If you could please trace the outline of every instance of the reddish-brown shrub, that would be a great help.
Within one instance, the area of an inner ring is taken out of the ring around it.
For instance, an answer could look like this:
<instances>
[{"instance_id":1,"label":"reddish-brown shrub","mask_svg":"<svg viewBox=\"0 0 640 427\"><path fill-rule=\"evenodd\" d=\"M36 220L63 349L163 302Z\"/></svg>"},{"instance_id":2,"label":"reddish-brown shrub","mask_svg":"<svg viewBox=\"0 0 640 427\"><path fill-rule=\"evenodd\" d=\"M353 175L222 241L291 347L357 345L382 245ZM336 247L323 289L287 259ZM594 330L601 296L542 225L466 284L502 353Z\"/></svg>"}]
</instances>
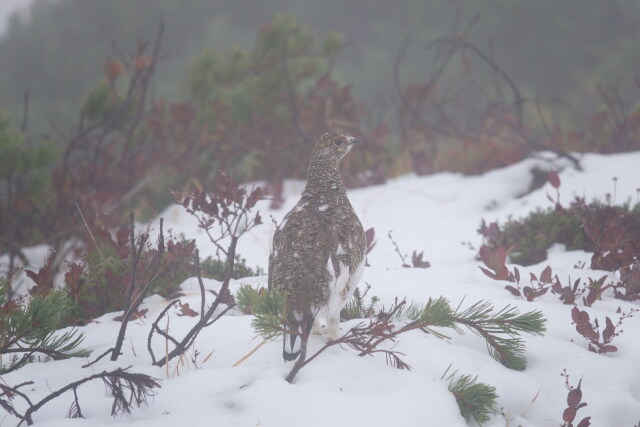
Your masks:
<instances>
[{"instance_id":1,"label":"reddish-brown shrub","mask_svg":"<svg viewBox=\"0 0 640 427\"><path fill-rule=\"evenodd\" d=\"M619 307L617 312L621 314L618 322L614 325L610 318L606 317L605 327L601 334L599 328L599 324L596 319L592 325L588 312L579 310L576 306L571 310L571 316L577 332L589 341L588 350L599 354L618 351L617 347L610 344L614 339L624 331L618 329L622 324L624 320L633 316L635 312L640 311L637 309L631 309L628 313L623 313Z\"/></svg>"}]
</instances>

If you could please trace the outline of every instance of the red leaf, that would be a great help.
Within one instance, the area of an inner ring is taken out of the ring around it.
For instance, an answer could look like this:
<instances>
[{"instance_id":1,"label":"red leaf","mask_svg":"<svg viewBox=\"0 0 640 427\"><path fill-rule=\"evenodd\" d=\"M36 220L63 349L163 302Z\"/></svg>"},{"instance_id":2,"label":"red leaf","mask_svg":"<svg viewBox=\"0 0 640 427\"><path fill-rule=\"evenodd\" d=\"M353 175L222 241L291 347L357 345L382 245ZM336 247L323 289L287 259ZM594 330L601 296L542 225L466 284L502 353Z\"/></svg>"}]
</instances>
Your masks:
<instances>
[{"instance_id":1,"label":"red leaf","mask_svg":"<svg viewBox=\"0 0 640 427\"><path fill-rule=\"evenodd\" d=\"M496 241L499 240L501 233L498 225L497 222L491 222L489 226L489 235L492 239Z\"/></svg>"},{"instance_id":2,"label":"red leaf","mask_svg":"<svg viewBox=\"0 0 640 427\"><path fill-rule=\"evenodd\" d=\"M416 250L414 250L412 254L412 263L414 268L427 268L431 267L430 263L427 261L422 259L424 254L424 252L422 252L418 254Z\"/></svg>"},{"instance_id":3,"label":"red leaf","mask_svg":"<svg viewBox=\"0 0 640 427\"><path fill-rule=\"evenodd\" d=\"M51 252L45 262L45 265L39 269L37 273L33 271L25 269L26 275L36 283L36 285L28 291L32 295L47 295L53 288L53 272L52 267L54 256L54 252Z\"/></svg>"},{"instance_id":4,"label":"red leaf","mask_svg":"<svg viewBox=\"0 0 640 427\"><path fill-rule=\"evenodd\" d=\"M376 240L375 242L375 232L374 227L370 228L365 231L366 247L366 254L368 254L372 251L375 246L377 242Z\"/></svg>"},{"instance_id":5,"label":"red leaf","mask_svg":"<svg viewBox=\"0 0 640 427\"><path fill-rule=\"evenodd\" d=\"M368 245L369 244L374 241L375 235L375 231L373 227L371 227L365 231L365 237Z\"/></svg>"},{"instance_id":6,"label":"red leaf","mask_svg":"<svg viewBox=\"0 0 640 427\"><path fill-rule=\"evenodd\" d=\"M523 293L527 300L528 301L532 301L534 297L534 293L532 288L528 286L525 286L523 289Z\"/></svg>"},{"instance_id":7,"label":"red leaf","mask_svg":"<svg viewBox=\"0 0 640 427\"><path fill-rule=\"evenodd\" d=\"M506 288L512 295L520 297L521 296L519 290L514 287L510 285L506 285L508 286L505 286L505 290Z\"/></svg>"},{"instance_id":8,"label":"red leaf","mask_svg":"<svg viewBox=\"0 0 640 427\"><path fill-rule=\"evenodd\" d=\"M85 283L83 276L84 270L84 264L70 263L68 265L68 270L65 275L65 285L68 290L71 297L76 301L79 296L80 291Z\"/></svg>"},{"instance_id":9,"label":"red leaf","mask_svg":"<svg viewBox=\"0 0 640 427\"><path fill-rule=\"evenodd\" d=\"M585 417L585 418L581 420L577 426L578 427L588 427L592 424L590 422L591 417L589 416L590 417Z\"/></svg>"},{"instance_id":10,"label":"red leaf","mask_svg":"<svg viewBox=\"0 0 640 427\"><path fill-rule=\"evenodd\" d=\"M576 415L576 409L571 407L567 407L569 408L566 408L563 414L563 420L566 422L572 422L574 419Z\"/></svg>"},{"instance_id":11,"label":"red leaf","mask_svg":"<svg viewBox=\"0 0 640 427\"><path fill-rule=\"evenodd\" d=\"M580 384L578 387L574 389L569 391L567 398L567 404L568 406L573 408L577 408L581 401L582 397L582 392L580 388Z\"/></svg>"},{"instance_id":12,"label":"red leaf","mask_svg":"<svg viewBox=\"0 0 640 427\"><path fill-rule=\"evenodd\" d=\"M198 313L189 307L188 303L181 304L183 303L179 303L181 311L177 315L182 316L194 317L198 315Z\"/></svg>"},{"instance_id":13,"label":"red leaf","mask_svg":"<svg viewBox=\"0 0 640 427\"><path fill-rule=\"evenodd\" d=\"M519 283L520 281L520 275L519 271L517 267L514 267L514 276L516 283Z\"/></svg>"},{"instance_id":14,"label":"red leaf","mask_svg":"<svg viewBox=\"0 0 640 427\"><path fill-rule=\"evenodd\" d=\"M493 249L488 246L484 245L480 249L479 253L481 259L485 264L485 265L493 270L499 274L501 270L505 267L506 261L506 251L503 247Z\"/></svg>"},{"instance_id":15,"label":"red leaf","mask_svg":"<svg viewBox=\"0 0 640 427\"><path fill-rule=\"evenodd\" d=\"M599 335L593 328L590 322L588 313L584 311L580 311L576 306L572 310L571 315L573 320L576 325L576 330L584 337L594 342L595 342L599 339Z\"/></svg>"},{"instance_id":16,"label":"red leaf","mask_svg":"<svg viewBox=\"0 0 640 427\"><path fill-rule=\"evenodd\" d=\"M560 282L555 282L551 287L551 288L553 292L558 294L562 294L563 288Z\"/></svg>"},{"instance_id":17,"label":"red leaf","mask_svg":"<svg viewBox=\"0 0 640 427\"><path fill-rule=\"evenodd\" d=\"M559 176L557 172L555 171L549 171L548 176L548 181L555 189L559 188L561 184Z\"/></svg>"},{"instance_id":18,"label":"red leaf","mask_svg":"<svg viewBox=\"0 0 640 427\"><path fill-rule=\"evenodd\" d=\"M480 266L481 271L487 276L495 280L499 280L496 274L485 268Z\"/></svg>"},{"instance_id":19,"label":"red leaf","mask_svg":"<svg viewBox=\"0 0 640 427\"><path fill-rule=\"evenodd\" d=\"M598 349L597 353L602 354L610 352L615 352L618 350L616 346L610 345L603 345Z\"/></svg>"},{"instance_id":20,"label":"red leaf","mask_svg":"<svg viewBox=\"0 0 640 427\"><path fill-rule=\"evenodd\" d=\"M586 298L583 298L583 301L586 306L591 306L596 300L599 294L600 293L596 290L592 288L590 288Z\"/></svg>"},{"instance_id":21,"label":"red leaf","mask_svg":"<svg viewBox=\"0 0 640 427\"><path fill-rule=\"evenodd\" d=\"M501 247L494 252L494 262L496 266L502 268L506 266L506 252L505 248ZM495 271L498 271L497 267Z\"/></svg>"},{"instance_id":22,"label":"red leaf","mask_svg":"<svg viewBox=\"0 0 640 427\"><path fill-rule=\"evenodd\" d=\"M486 245L482 245L479 250L479 254L480 258L484 263L486 265L491 268L491 264L492 256L493 249Z\"/></svg>"},{"instance_id":23,"label":"red leaf","mask_svg":"<svg viewBox=\"0 0 640 427\"><path fill-rule=\"evenodd\" d=\"M606 316L606 326L603 332L603 341L604 343L608 343L613 339L615 332L615 328L610 318Z\"/></svg>"},{"instance_id":24,"label":"red leaf","mask_svg":"<svg viewBox=\"0 0 640 427\"><path fill-rule=\"evenodd\" d=\"M549 266L547 266L543 271L541 274L540 279L541 282L546 283L550 283L552 280L551 276L552 272L551 267Z\"/></svg>"},{"instance_id":25,"label":"red leaf","mask_svg":"<svg viewBox=\"0 0 640 427\"><path fill-rule=\"evenodd\" d=\"M578 323L580 320L580 311L575 305L571 311L571 316L574 323Z\"/></svg>"}]
</instances>

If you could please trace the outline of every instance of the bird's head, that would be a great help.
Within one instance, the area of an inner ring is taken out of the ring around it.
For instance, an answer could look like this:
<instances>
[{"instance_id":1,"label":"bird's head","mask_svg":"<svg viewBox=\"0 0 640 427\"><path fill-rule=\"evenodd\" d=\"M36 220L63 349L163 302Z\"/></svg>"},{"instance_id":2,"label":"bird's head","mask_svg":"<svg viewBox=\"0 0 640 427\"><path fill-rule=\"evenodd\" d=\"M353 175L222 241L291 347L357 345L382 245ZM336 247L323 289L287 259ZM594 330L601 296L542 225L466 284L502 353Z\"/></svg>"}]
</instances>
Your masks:
<instances>
[{"instance_id":1,"label":"bird's head","mask_svg":"<svg viewBox=\"0 0 640 427\"><path fill-rule=\"evenodd\" d=\"M359 141L353 137L347 136L341 132L333 131L322 135L312 151L312 162L321 162L333 166L339 166L341 161L354 145L359 143Z\"/></svg>"}]
</instances>

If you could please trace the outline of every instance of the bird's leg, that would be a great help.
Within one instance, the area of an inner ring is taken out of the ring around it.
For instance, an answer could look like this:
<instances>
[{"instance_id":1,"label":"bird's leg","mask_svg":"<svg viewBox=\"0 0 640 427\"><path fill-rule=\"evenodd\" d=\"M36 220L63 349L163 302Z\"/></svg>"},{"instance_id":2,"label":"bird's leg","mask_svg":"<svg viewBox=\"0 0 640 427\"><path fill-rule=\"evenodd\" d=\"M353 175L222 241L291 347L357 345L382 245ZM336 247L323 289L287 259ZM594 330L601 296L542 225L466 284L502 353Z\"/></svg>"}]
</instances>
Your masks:
<instances>
[{"instance_id":1,"label":"bird's leg","mask_svg":"<svg viewBox=\"0 0 640 427\"><path fill-rule=\"evenodd\" d=\"M289 373L286 378L287 382L291 383L299 370L305 365L306 361L307 344L314 321L314 318L311 316L305 316L304 327L301 338L300 350L299 355L294 365Z\"/></svg>"}]
</instances>

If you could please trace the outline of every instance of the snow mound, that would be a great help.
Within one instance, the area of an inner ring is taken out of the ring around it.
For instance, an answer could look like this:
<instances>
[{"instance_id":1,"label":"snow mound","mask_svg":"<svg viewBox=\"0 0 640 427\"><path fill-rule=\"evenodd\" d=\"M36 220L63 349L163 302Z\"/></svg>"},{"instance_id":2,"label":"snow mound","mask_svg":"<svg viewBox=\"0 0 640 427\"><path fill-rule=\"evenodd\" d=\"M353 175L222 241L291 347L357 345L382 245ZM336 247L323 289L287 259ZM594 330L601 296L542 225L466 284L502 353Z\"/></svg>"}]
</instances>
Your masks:
<instances>
[{"instance_id":1,"label":"snow mound","mask_svg":"<svg viewBox=\"0 0 640 427\"><path fill-rule=\"evenodd\" d=\"M133 365L132 371L146 373L162 380L163 385L148 407L140 407L129 416L110 418L111 399L98 382L81 387L79 397L85 419L65 419L72 396L63 397L34 414L37 426L229 426L460 426L467 426L442 376L448 366L497 388L499 411L486 426L552 426L561 424L567 393L560 372L566 368L575 385L582 378L583 399L589 405L578 412L577 421L588 414L594 426L632 426L640 420L640 316L625 320L624 333L614 340L619 352L603 355L588 352L586 341L576 333L570 314L571 306L563 305L556 295L546 295L532 303L518 299L504 289L504 285L483 275L468 242L477 248L481 238L476 233L481 218L491 221L523 216L538 207L548 207L547 193L556 196L549 184L528 194L533 166L547 170L553 167L547 159L529 159L512 166L473 177L444 173L426 177L404 176L380 186L350 191L349 196L366 229L374 226L378 243L371 254L361 282L372 285L368 295L377 295L386 306L397 297L424 303L431 297L445 296L455 308L464 298L463 308L479 300L488 300L498 309L511 304L522 311L541 310L548 321L545 337L524 336L528 365L524 372L509 370L490 357L482 340L470 333L444 340L417 331L402 335L394 349L403 353L412 370L397 370L386 364L383 356L360 358L351 351L333 347L299 372L294 385L283 380L289 368L281 359L281 341L269 342L236 368L231 366L260 343L251 326L251 317L232 311L202 333L186 357L164 369L151 366L146 347L150 324L167 302L155 295L147 299L142 308L149 308L146 318L130 323L121 359L116 363L103 359L91 368L81 369L86 359L31 364L1 379L8 384L36 381L28 392L35 401L59 387L96 371ZM575 195L603 199L615 190L616 202L636 201L640 182L640 152L620 155L584 155L582 172L562 164L561 201L567 205ZM299 182L288 182L285 188L286 204L279 210L270 211L266 200L257 206L266 222L240 241L238 250L250 265L266 268L273 226L268 215L279 221L296 202L304 186ZM523 277L529 272L539 274L548 263L562 279L604 275L575 267L580 261L589 265L591 254L579 251L568 252L556 245L543 265L519 268ZM113 312L80 329L86 334L84 347L98 355L113 345L119 325ZM163 214L166 228L196 239L202 258L215 253L206 236L179 206L170 206ZM616 309L627 311L636 305L608 297L585 309L592 317L617 319ZM432 267L428 269L404 269L391 241L385 236L389 230L403 253L422 252ZM191 278L183 284L185 302L199 309L198 284ZM177 335L188 330L194 319L171 314L169 330ZM231 289L234 293L242 283L266 287L266 276L233 281ZM322 346L322 339L312 336L311 351ZM14 425L15 418L2 416L2 425ZM221 284L206 280L206 288L215 289ZM157 342L155 351L164 355L163 343Z\"/></svg>"}]
</instances>

